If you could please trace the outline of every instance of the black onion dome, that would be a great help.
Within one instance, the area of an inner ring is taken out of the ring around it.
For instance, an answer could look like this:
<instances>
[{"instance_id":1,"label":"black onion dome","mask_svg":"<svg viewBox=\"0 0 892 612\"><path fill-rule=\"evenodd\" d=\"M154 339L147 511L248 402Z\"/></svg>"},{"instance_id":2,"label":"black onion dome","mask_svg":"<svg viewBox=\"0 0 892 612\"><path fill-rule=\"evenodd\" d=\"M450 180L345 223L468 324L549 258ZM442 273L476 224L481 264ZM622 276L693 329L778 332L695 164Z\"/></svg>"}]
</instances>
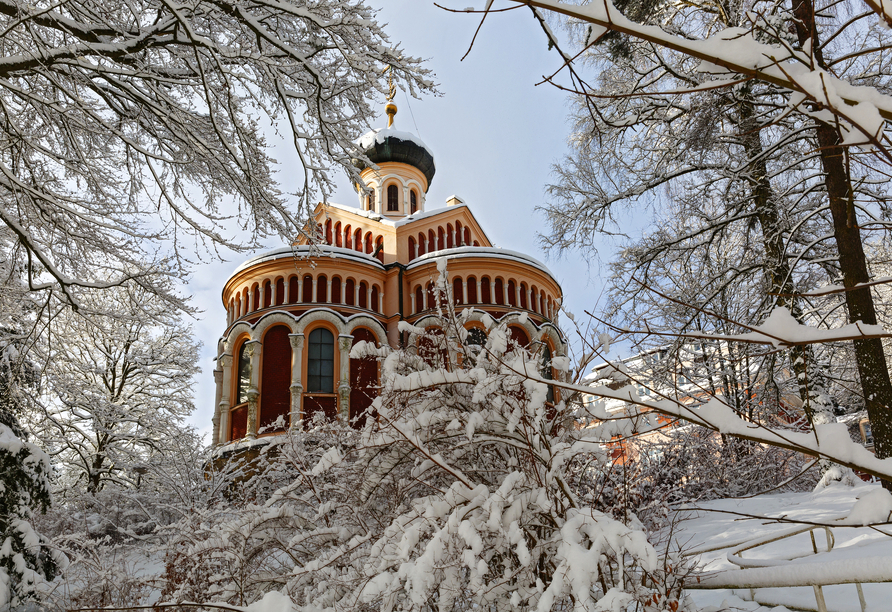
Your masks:
<instances>
[{"instance_id":1,"label":"black onion dome","mask_svg":"<svg viewBox=\"0 0 892 612\"><path fill-rule=\"evenodd\" d=\"M363 150L365 154L373 163L378 164L385 162L395 162L408 164L420 170L425 176L429 187L435 173L435 167L433 155L429 148L414 134L398 131L391 128L384 128L366 133L356 142ZM354 161L360 168L364 168L360 160Z\"/></svg>"}]
</instances>

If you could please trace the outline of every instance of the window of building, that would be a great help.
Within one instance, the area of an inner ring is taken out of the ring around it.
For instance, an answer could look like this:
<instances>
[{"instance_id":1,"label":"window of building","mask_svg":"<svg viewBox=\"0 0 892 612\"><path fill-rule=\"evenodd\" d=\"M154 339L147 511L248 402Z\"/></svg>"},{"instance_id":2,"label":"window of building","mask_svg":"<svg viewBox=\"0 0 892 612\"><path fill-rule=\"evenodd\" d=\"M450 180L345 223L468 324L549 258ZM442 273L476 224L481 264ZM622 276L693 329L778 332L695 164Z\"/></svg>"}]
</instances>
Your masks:
<instances>
[{"instance_id":1,"label":"window of building","mask_svg":"<svg viewBox=\"0 0 892 612\"><path fill-rule=\"evenodd\" d=\"M410 193L410 199L411 213L415 213L418 209L417 200L417 193L414 189Z\"/></svg>"},{"instance_id":2,"label":"window of building","mask_svg":"<svg viewBox=\"0 0 892 612\"><path fill-rule=\"evenodd\" d=\"M368 198L368 210L375 210L376 204L376 193L374 189L373 189L369 195Z\"/></svg>"},{"instance_id":3,"label":"window of building","mask_svg":"<svg viewBox=\"0 0 892 612\"><path fill-rule=\"evenodd\" d=\"M540 373L543 379L553 380L552 357L551 351L547 344L542 348ZM554 394L554 388L552 385L548 385L546 401L553 404L555 399Z\"/></svg>"},{"instance_id":4,"label":"window of building","mask_svg":"<svg viewBox=\"0 0 892 612\"><path fill-rule=\"evenodd\" d=\"M399 211L398 192L398 187L392 184L388 186L387 191L387 211Z\"/></svg>"},{"instance_id":5,"label":"window of building","mask_svg":"<svg viewBox=\"0 0 892 612\"><path fill-rule=\"evenodd\" d=\"M251 380L251 359L248 353L247 348L248 342L244 342L241 346L238 353L237 374L236 404L241 404L248 401L247 396Z\"/></svg>"},{"instance_id":6,"label":"window of building","mask_svg":"<svg viewBox=\"0 0 892 612\"><path fill-rule=\"evenodd\" d=\"M484 346L487 338L485 331L479 328L475 327L468 330L468 334L466 340L467 345Z\"/></svg>"},{"instance_id":7,"label":"window of building","mask_svg":"<svg viewBox=\"0 0 892 612\"><path fill-rule=\"evenodd\" d=\"M317 328L310 333L308 352L307 393L334 393L334 337L331 331L324 328Z\"/></svg>"}]
</instances>

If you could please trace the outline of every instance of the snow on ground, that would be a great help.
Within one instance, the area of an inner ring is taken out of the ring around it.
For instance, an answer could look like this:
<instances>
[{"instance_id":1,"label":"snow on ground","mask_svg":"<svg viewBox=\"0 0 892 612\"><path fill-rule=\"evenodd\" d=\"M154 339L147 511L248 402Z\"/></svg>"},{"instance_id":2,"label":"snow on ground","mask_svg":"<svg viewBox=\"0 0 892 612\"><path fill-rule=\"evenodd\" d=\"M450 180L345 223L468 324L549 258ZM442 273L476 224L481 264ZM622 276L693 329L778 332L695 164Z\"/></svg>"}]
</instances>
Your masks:
<instances>
[{"instance_id":1,"label":"snow on ground","mask_svg":"<svg viewBox=\"0 0 892 612\"><path fill-rule=\"evenodd\" d=\"M888 562L892 556L892 525L869 527L838 524L845 522L854 523L867 504L874 510L886 507L888 496L876 484L860 484L854 487L834 483L829 487L810 493L788 493L743 499L725 499L697 504L695 509L682 510L674 538L684 551L699 559L699 568L709 573L740 569L728 559L730 552L743 547L746 542L796 530L803 525L794 521L832 524L833 547L828 553L825 531L820 526L813 532L819 553L814 555L810 534L803 533L753 548L738 555L755 565L775 566L830 562L839 562L842 569L852 559L881 558ZM772 588L744 589L693 590L689 592L697 604L708 611L734 610L783 612L788 609L817 610L813 586ZM828 612L862 612L855 584L843 584L823 587ZM892 582L879 584L863 584L863 590L868 612L892 612ZM778 566L775 570L779 582L795 572ZM851 512L859 499L863 500L855 514Z\"/></svg>"}]
</instances>

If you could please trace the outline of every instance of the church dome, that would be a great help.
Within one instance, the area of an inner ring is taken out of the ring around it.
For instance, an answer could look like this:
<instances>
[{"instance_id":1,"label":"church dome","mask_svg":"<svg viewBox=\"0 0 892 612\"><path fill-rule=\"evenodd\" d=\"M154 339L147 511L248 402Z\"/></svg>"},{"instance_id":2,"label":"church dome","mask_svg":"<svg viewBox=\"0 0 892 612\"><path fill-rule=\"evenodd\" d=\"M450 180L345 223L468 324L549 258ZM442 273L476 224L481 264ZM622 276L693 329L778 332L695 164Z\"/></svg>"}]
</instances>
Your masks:
<instances>
[{"instance_id":1,"label":"church dome","mask_svg":"<svg viewBox=\"0 0 892 612\"><path fill-rule=\"evenodd\" d=\"M434 158L432 152L419 137L409 132L395 130L392 124L387 127L370 131L357 140L356 144L361 148L370 161L376 164L387 162L394 162L403 163L414 167L423 173L429 186L435 173ZM356 163L362 170L366 166L356 159Z\"/></svg>"}]
</instances>

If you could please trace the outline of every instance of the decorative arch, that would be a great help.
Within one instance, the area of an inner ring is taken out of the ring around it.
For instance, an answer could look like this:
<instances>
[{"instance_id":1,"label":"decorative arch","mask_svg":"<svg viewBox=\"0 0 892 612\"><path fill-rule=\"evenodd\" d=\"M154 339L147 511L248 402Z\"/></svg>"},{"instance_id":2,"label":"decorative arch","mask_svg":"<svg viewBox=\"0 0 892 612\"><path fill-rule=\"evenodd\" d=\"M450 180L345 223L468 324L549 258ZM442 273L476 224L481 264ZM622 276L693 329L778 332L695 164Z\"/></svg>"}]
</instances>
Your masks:
<instances>
[{"instance_id":1,"label":"decorative arch","mask_svg":"<svg viewBox=\"0 0 892 612\"><path fill-rule=\"evenodd\" d=\"M451 223L447 223L446 230L446 237L445 248L451 248L455 247L453 239L454 231L453 227Z\"/></svg>"},{"instance_id":2,"label":"decorative arch","mask_svg":"<svg viewBox=\"0 0 892 612\"><path fill-rule=\"evenodd\" d=\"M330 301L333 304L341 304L343 300L342 289L342 280L340 276L333 276L331 280Z\"/></svg>"},{"instance_id":3,"label":"decorative arch","mask_svg":"<svg viewBox=\"0 0 892 612\"><path fill-rule=\"evenodd\" d=\"M305 274L302 281L302 303L308 304L313 302L313 277L309 274Z\"/></svg>"},{"instance_id":4,"label":"decorative arch","mask_svg":"<svg viewBox=\"0 0 892 612\"><path fill-rule=\"evenodd\" d=\"M527 284L524 282L520 282L520 307L523 309L529 309L529 306L527 296Z\"/></svg>"},{"instance_id":5,"label":"decorative arch","mask_svg":"<svg viewBox=\"0 0 892 612\"><path fill-rule=\"evenodd\" d=\"M470 231L468 227L465 227L463 231L463 236L464 240L463 242L463 246L471 246L471 235ZM475 242L474 246L477 246Z\"/></svg>"},{"instance_id":6,"label":"decorative arch","mask_svg":"<svg viewBox=\"0 0 892 612\"><path fill-rule=\"evenodd\" d=\"M333 244L332 235L332 219L327 219L325 223L325 243L329 245Z\"/></svg>"},{"instance_id":7,"label":"decorative arch","mask_svg":"<svg viewBox=\"0 0 892 612\"><path fill-rule=\"evenodd\" d=\"M355 306L356 301L355 296L356 289L355 280L352 278L348 278L345 283L345 304L351 306Z\"/></svg>"},{"instance_id":8,"label":"decorative arch","mask_svg":"<svg viewBox=\"0 0 892 612\"><path fill-rule=\"evenodd\" d=\"M362 238L362 229L358 227L355 231L353 240L354 250L355 250L361 253L363 251Z\"/></svg>"},{"instance_id":9,"label":"decorative arch","mask_svg":"<svg viewBox=\"0 0 892 612\"><path fill-rule=\"evenodd\" d=\"M315 302L320 303L329 303L328 288L328 279L325 274L321 274L316 277L316 297Z\"/></svg>"},{"instance_id":10,"label":"decorative arch","mask_svg":"<svg viewBox=\"0 0 892 612\"><path fill-rule=\"evenodd\" d=\"M507 285L508 298L507 301L509 306L517 307L517 293L516 289L517 287L515 279L509 279Z\"/></svg>"},{"instance_id":11,"label":"decorative arch","mask_svg":"<svg viewBox=\"0 0 892 612\"><path fill-rule=\"evenodd\" d=\"M378 314L380 311L379 305L380 299L380 292L378 284L373 284L371 291L371 300L370 309Z\"/></svg>"},{"instance_id":12,"label":"decorative arch","mask_svg":"<svg viewBox=\"0 0 892 612\"><path fill-rule=\"evenodd\" d=\"M477 280L475 276L469 276L466 280L467 302L470 305L478 304L479 300L477 292Z\"/></svg>"},{"instance_id":13,"label":"decorative arch","mask_svg":"<svg viewBox=\"0 0 892 612\"><path fill-rule=\"evenodd\" d=\"M454 304L459 305L463 304L463 283L461 277L456 276L453 281L452 285L453 295L453 300Z\"/></svg>"},{"instance_id":14,"label":"decorative arch","mask_svg":"<svg viewBox=\"0 0 892 612\"><path fill-rule=\"evenodd\" d=\"M343 235L344 233L343 244L344 248L352 250L353 246L352 233L352 228L351 224L346 224L344 230Z\"/></svg>"},{"instance_id":15,"label":"decorative arch","mask_svg":"<svg viewBox=\"0 0 892 612\"><path fill-rule=\"evenodd\" d=\"M463 228L460 220L456 220L455 231L455 238L454 242L455 242L454 246L458 247L463 245Z\"/></svg>"},{"instance_id":16,"label":"decorative arch","mask_svg":"<svg viewBox=\"0 0 892 612\"><path fill-rule=\"evenodd\" d=\"M272 304L272 283L268 279L263 282L263 308L269 308Z\"/></svg>"},{"instance_id":17,"label":"decorative arch","mask_svg":"<svg viewBox=\"0 0 892 612\"><path fill-rule=\"evenodd\" d=\"M489 276L483 276L480 281L481 289L480 304L491 304L493 303L492 299L491 284Z\"/></svg>"},{"instance_id":18,"label":"decorative arch","mask_svg":"<svg viewBox=\"0 0 892 612\"><path fill-rule=\"evenodd\" d=\"M437 240L438 250L449 248L448 244L445 239L444 230L443 226L438 226L437 231ZM449 242L451 243L451 238Z\"/></svg>"},{"instance_id":19,"label":"decorative arch","mask_svg":"<svg viewBox=\"0 0 892 612\"><path fill-rule=\"evenodd\" d=\"M419 232L418 237L418 255L419 257L426 254L426 250L427 242L425 237L423 233Z\"/></svg>"},{"instance_id":20,"label":"decorative arch","mask_svg":"<svg viewBox=\"0 0 892 612\"><path fill-rule=\"evenodd\" d=\"M437 242L437 236L433 228L428 229L428 234L427 251L430 253L438 250L442 248Z\"/></svg>"},{"instance_id":21,"label":"decorative arch","mask_svg":"<svg viewBox=\"0 0 892 612\"><path fill-rule=\"evenodd\" d=\"M409 236L408 241L408 245L409 253L408 260L411 261L417 257L418 253L417 248L417 244L413 236Z\"/></svg>"},{"instance_id":22,"label":"decorative arch","mask_svg":"<svg viewBox=\"0 0 892 612\"><path fill-rule=\"evenodd\" d=\"M373 239L371 231L366 232L365 239L365 254L372 254L373 252L372 241Z\"/></svg>"},{"instance_id":23,"label":"decorative arch","mask_svg":"<svg viewBox=\"0 0 892 612\"><path fill-rule=\"evenodd\" d=\"M342 247L342 224L339 220L334 227L334 246L338 247Z\"/></svg>"},{"instance_id":24,"label":"decorative arch","mask_svg":"<svg viewBox=\"0 0 892 612\"><path fill-rule=\"evenodd\" d=\"M425 309L424 304L424 292L421 285L417 285L415 289L415 310L413 314L416 314L423 311Z\"/></svg>"}]
</instances>

